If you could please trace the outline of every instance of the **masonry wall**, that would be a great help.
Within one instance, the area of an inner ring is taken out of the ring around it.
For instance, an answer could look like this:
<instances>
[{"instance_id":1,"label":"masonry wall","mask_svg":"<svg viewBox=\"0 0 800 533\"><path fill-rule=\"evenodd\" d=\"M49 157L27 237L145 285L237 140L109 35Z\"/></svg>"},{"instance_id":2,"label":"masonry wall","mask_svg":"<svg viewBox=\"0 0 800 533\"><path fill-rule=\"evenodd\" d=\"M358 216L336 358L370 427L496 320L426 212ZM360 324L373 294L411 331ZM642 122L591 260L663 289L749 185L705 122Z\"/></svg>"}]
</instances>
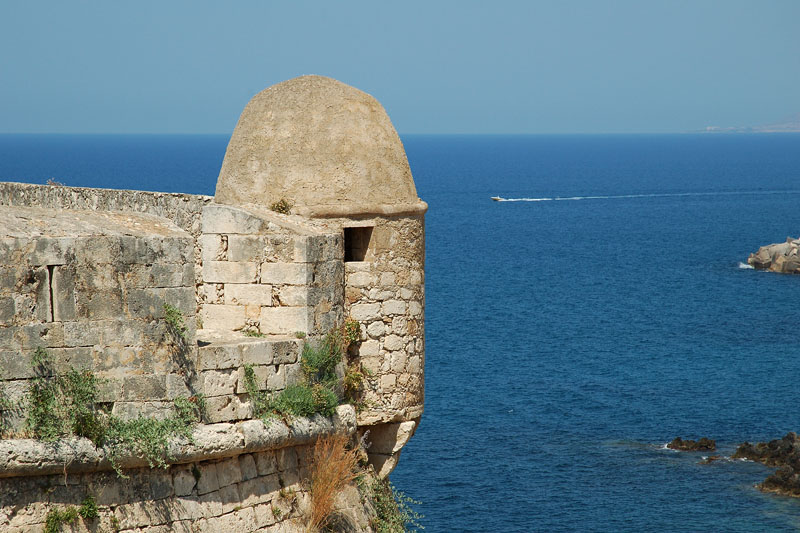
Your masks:
<instances>
[{"instance_id":1,"label":"masonry wall","mask_svg":"<svg viewBox=\"0 0 800 533\"><path fill-rule=\"evenodd\" d=\"M66 209L100 211L111 211L154 215L168 220L190 235L194 242L193 260L195 271L194 279L198 281L197 290L201 279L202 259L199 241L201 232L201 215L203 206L213 203L213 197L209 196L175 193L59 186L60 185L40 185L10 182L0 182L0 206L37 207L52 209Z\"/></svg>"},{"instance_id":2,"label":"masonry wall","mask_svg":"<svg viewBox=\"0 0 800 533\"><path fill-rule=\"evenodd\" d=\"M345 262L345 313L362 324L362 341L357 351L361 363L371 376L365 398L367 407L359 413L359 426L419 419L423 410L424 392L424 220L422 216L360 218L356 221L357 225L374 227L364 261ZM345 227L354 221L339 220Z\"/></svg>"},{"instance_id":3,"label":"masonry wall","mask_svg":"<svg viewBox=\"0 0 800 533\"><path fill-rule=\"evenodd\" d=\"M6 208L0 217L0 227L5 233L0 239L0 392L12 406L20 405L34 375L33 356L38 347L46 349L58 371L70 367L92 370L103 381L100 400L113 413L124 418L169 409L175 397L191 395L191 384L187 379L195 358L194 323L195 301L192 240L187 234L167 222L141 215L120 217L79 211L63 212L30 208ZM187 326L186 341L175 338L164 320L164 303L172 304L183 314ZM17 411L1 413L18 430L22 422ZM104 234L95 234L94 229L101 225L108 226ZM34 227L42 228L38 236Z\"/></svg>"},{"instance_id":4,"label":"masonry wall","mask_svg":"<svg viewBox=\"0 0 800 533\"><path fill-rule=\"evenodd\" d=\"M107 531L127 533L209 532L304 532L310 512L310 479L313 466L313 441L335 432L353 435L356 421L351 407L342 406L335 418L300 421L288 427L278 422L268 428L259 421L205 426L195 431L195 445L176 449L176 463L165 469L133 468L125 470L126 478L122 478L91 456L97 453L76 440L70 450L65 448L29 450L24 457L15 456L10 450L24 450L31 445L23 441L2 449L0 476L0 531L17 533L42 532L48 512L79 505L90 496L96 501L99 517L90 520L80 519L63 531ZM355 484L350 484L337 499L338 515L351 531L370 531L370 507L365 505ZM73 461L58 465L70 456Z\"/></svg>"},{"instance_id":5,"label":"masonry wall","mask_svg":"<svg viewBox=\"0 0 800 533\"><path fill-rule=\"evenodd\" d=\"M297 332L310 335L320 335L342 322L343 310L343 255L341 234L324 231L296 220L290 221L271 212L247 210L214 204L204 208L201 240L203 260L201 301L202 305L202 324L205 329L225 331L243 330L272 335L293 335Z\"/></svg>"}]
</instances>

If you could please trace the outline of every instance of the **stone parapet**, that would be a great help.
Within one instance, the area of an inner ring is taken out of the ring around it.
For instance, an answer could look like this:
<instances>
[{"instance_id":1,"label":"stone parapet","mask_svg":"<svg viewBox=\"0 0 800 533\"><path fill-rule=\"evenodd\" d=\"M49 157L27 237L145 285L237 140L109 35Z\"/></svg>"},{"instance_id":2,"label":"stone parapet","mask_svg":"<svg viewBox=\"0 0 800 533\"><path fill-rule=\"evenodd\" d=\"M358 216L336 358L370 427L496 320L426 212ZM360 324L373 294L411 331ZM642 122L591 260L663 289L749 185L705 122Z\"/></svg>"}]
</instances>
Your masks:
<instances>
[{"instance_id":1,"label":"stone parapet","mask_svg":"<svg viewBox=\"0 0 800 533\"><path fill-rule=\"evenodd\" d=\"M267 427L260 421L200 426L194 431L194 444L174 443L172 464L164 469L149 469L136 457L121 458L128 468L125 480L112 471L106 456L84 439L69 439L51 447L35 441L0 441L0 531L26 533L43 531L49 513L71 506L78 507L90 496L97 507L97 517L89 519L77 518L70 531L113 531L128 533L182 532L215 533L222 531L290 533L306 531L311 503L309 480L313 466L313 443L321 437L335 433L353 435L355 428L355 414L351 406L340 406L332 418L293 419L288 425L274 420ZM356 487L351 484L336 498L355 530L370 532L370 518Z\"/></svg>"},{"instance_id":2,"label":"stone parapet","mask_svg":"<svg viewBox=\"0 0 800 533\"><path fill-rule=\"evenodd\" d=\"M143 191L45 185L9 182L0 182L0 206L33 207L62 210L106 211L153 215L168 220L191 236L194 242L194 279L201 280L202 259L199 241L201 233L201 215L203 207L213 202L213 197L200 195Z\"/></svg>"},{"instance_id":3,"label":"stone parapet","mask_svg":"<svg viewBox=\"0 0 800 533\"><path fill-rule=\"evenodd\" d=\"M201 424L194 429L191 442L177 440L172 442L167 463L177 465L203 460L218 459L235 456L245 453L259 452L312 443L322 436L338 433L351 435L356 431L355 412L351 405L338 406L335 416L328 418L318 415L311 418L294 418L286 422L274 418L267 424L260 420L248 420L236 423ZM89 439L74 437L50 443L29 439L0 439L0 478L54 474L72 474L112 470L113 466L105 449L96 447ZM116 458L119 466L125 469L140 468L149 465L144 458L132 454Z\"/></svg>"}]
</instances>

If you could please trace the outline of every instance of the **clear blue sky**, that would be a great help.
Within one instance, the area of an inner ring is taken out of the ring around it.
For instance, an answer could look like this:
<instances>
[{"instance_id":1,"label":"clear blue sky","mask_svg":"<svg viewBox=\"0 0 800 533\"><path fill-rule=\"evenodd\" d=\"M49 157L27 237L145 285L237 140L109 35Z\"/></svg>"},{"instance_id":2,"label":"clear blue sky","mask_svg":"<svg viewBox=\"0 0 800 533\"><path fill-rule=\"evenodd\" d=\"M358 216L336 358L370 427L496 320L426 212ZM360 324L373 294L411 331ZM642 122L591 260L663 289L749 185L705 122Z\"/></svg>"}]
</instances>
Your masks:
<instances>
[{"instance_id":1,"label":"clear blue sky","mask_svg":"<svg viewBox=\"0 0 800 533\"><path fill-rule=\"evenodd\" d=\"M197 0L77 1L0 0L0 132L135 133L230 133L248 98L267 86L301 74L325 74L362 89L382 101L400 133L538 133L679 132L710 126L753 125L777 120L800 111L800 0L657 0L439 1L359 2L238 0L211 2Z\"/></svg>"}]
</instances>

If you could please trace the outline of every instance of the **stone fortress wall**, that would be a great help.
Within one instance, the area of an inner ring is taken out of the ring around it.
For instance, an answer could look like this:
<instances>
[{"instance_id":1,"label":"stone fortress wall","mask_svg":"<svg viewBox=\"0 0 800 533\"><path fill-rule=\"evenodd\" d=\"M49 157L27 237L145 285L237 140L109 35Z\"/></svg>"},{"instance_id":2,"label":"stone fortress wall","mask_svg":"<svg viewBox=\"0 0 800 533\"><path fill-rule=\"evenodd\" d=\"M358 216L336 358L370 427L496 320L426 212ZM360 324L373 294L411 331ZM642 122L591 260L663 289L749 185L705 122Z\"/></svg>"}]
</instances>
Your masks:
<instances>
[{"instance_id":1,"label":"stone fortress wall","mask_svg":"<svg viewBox=\"0 0 800 533\"><path fill-rule=\"evenodd\" d=\"M58 370L73 367L90 370L104 379L98 400L108 411L124 419L167 416L175 397L203 394L207 402L207 422L195 428L193 444L175 445L168 469L151 469L137 456L116 458L130 472L131 482L117 478L105 453L83 438L52 445L20 437L0 441L0 531L42 531L47 510L56 504L77 504L91 491L101 508L100 530L138 531L301 530L308 511L310 448L318 437L336 432L367 439L369 459L379 476L388 475L419 422L424 399L424 203L418 200L401 144L380 105L368 95L330 79L308 75L268 89L264 105L296 105L295 112L284 115L285 125L247 119L249 104L230 143L215 197L0 182L0 393L13 406L21 406L33 376L33 353L40 347L48 350ZM252 365L260 388L274 393L301 379L300 359L304 343L313 342L346 319L359 320L361 332L352 354L367 373L363 407L339 406L336 416L269 423L252 419L252 407L244 383L244 365ZM294 132L301 140L313 135L328 139L348 132L348 119L363 129L364 112L383 134L383 145L374 146L374 135L323 147L314 142L298 149L312 152L316 167L297 170L288 186L262 174L246 175L246 170L266 168L256 157L307 161L285 146L277 156L267 132L288 131L306 123L314 130ZM341 502L361 530L369 530L367 512L353 493ZM165 302L179 311L188 327L180 340L165 321ZM340 110L328 130L302 114L319 107ZM16 409L3 413L13 436L24 437L24 419ZM275 213L263 191L293 203L292 214ZM243 145L251 151L231 186L231 162ZM225 187L252 194L227 202ZM343 151L349 165L327 167ZM243 125L265 131L241 132Z\"/></svg>"}]
</instances>

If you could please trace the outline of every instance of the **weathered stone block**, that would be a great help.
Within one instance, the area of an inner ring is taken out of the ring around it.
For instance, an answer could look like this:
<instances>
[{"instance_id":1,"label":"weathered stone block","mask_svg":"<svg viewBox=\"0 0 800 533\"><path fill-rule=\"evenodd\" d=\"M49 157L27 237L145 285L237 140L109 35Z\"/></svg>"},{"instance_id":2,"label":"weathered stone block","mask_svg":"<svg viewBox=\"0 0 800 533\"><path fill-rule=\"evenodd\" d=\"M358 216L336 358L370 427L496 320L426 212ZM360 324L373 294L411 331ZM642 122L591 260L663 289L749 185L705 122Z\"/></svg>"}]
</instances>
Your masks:
<instances>
[{"instance_id":1,"label":"weathered stone block","mask_svg":"<svg viewBox=\"0 0 800 533\"><path fill-rule=\"evenodd\" d=\"M39 347L46 347L44 348L56 347L65 345L65 335L63 325L59 323L50 322L13 327L8 329L13 331L14 339L14 344L6 344L5 346L10 347L14 345L21 347L24 350L34 350Z\"/></svg>"},{"instance_id":2,"label":"weathered stone block","mask_svg":"<svg viewBox=\"0 0 800 533\"><path fill-rule=\"evenodd\" d=\"M187 378L178 374L166 374L166 400L173 400L178 397L188 397L194 395L187 382Z\"/></svg>"},{"instance_id":3,"label":"weathered stone block","mask_svg":"<svg viewBox=\"0 0 800 533\"><path fill-rule=\"evenodd\" d=\"M21 352L5 350L0 352L0 378L5 379L25 379L34 377L31 358L32 352L25 351Z\"/></svg>"},{"instance_id":4,"label":"weathered stone block","mask_svg":"<svg viewBox=\"0 0 800 533\"><path fill-rule=\"evenodd\" d=\"M6 325L10 325L13 321L15 314L15 306L14 299L9 296L7 297L0 297L0 324Z\"/></svg>"},{"instance_id":5,"label":"weathered stone block","mask_svg":"<svg viewBox=\"0 0 800 533\"><path fill-rule=\"evenodd\" d=\"M384 340L384 347L386 350L393 351L402 349L404 345L403 339L396 335L388 335Z\"/></svg>"},{"instance_id":6,"label":"weathered stone block","mask_svg":"<svg viewBox=\"0 0 800 533\"><path fill-rule=\"evenodd\" d=\"M243 261L245 262L258 261L263 258L264 251L267 241L267 237L258 235L230 235L228 239L228 261Z\"/></svg>"},{"instance_id":7,"label":"weathered stone block","mask_svg":"<svg viewBox=\"0 0 800 533\"><path fill-rule=\"evenodd\" d=\"M244 328L246 324L246 313L245 307L233 305L204 304L201 311L202 322L205 329L228 331L239 330Z\"/></svg>"},{"instance_id":8,"label":"weathered stone block","mask_svg":"<svg viewBox=\"0 0 800 533\"><path fill-rule=\"evenodd\" d=\"M255 282L257 267L257 262L211 261L203 263L203 281L206 283L235 283L246 284Z\"/></svg>"},{"instance_id":9,"label":"weathered stone block","mask_svg":"<svg viewBox=\"0 0 800 533\"><path fill-rule=\"evenodd\" d=\"M224 260L225 254L226 253L223 247L223 241L221 235L217 234L202 234L199 239L199 243L201 250L202 258L203 262Z\"/></svg>"},{"instance_id":10,"label":"weathered stone block","mask_svg":"<svg viewBox=\"0 0 800 533\"><path fill-rule=\"evenodd\" d=\"M266 476L270 474L276 473L278 469L276 457L274 451L268 451L255 454L256 464L259 477L260 476Z\"/></svg>"},{"instance_id":11,"label":"weathered stone block","mask_svg":"<svg viewBox=\"0 0 800 533\"><path fill-rule=\"evenodd\" d=\"M394 315L401 315L406 313L407 306L406 302L399 300L391 300L383 302L382 307L382 313L387 316Z\"/></svg>"},{"instance_id":12,"label":"weathered stone block","mask_svg":"<svg viewBox=\"0 0 800 533\"><path fill-rule=\"evenodd\" d=\"M309 305L309 300L310 292L308 286L298 285L289 285L287 286L282 286L277 292L277 296L278 300L282 306L292 306L297 307Z\"/></svg>"},{"instance_id":13,"label":"weathered stone block","mask_svg":"<svg viewBox=\"0 0 800 533\"><path fill-rule=\"evenodd\" d=\"M201 372L201 377L203 384L203 392L208 397L226 395L230 395L236 393L238 377L238 370L231 369L227 370L208 370Z\"/></svg>"},{"instance_id":14,"label":"weathered stone block","mask_svg":"<svg viewBox=\"0 0 800 533\"><path fill-rule=\"evenodd\" d=\"M264 232L268 227L268 222L242 209L226 205L216 204L204 206L202 214L202 233L230 234L258 234Z\"/></svg>"},{"instance_id":15,"label":"weathered stone block","mask_svg":"<svg viewBox=\"0 0 800 533\"><path fill-rule=\"evenodd\" d=\"M386 326L382 321L378 320L379 321L374 321L369 324L366 329L368 335L373 338L379 338L384 334L386 330Z\"/></svg>"},{"instance_id":16,"label":"weathered stone block","mask_svg":"<svg viewBox=\"0 0 800 533\"><path fill-rule=\"evenodd\" d=\"M296 451L293 447L285 447L277 450L276 455L278 469L280 472L291 471L296 471L298 467L298 459Z\"/></svg>"},{"instance_id":17,"label":"weathered stone block","mask_svg":"<svg viewBox=\"0 0 800 533\"><path fill-rule=\"evenodd\" d=\"M350 314L353 319L362 322L370 322L381 318L381 304L373 303L354 304L351 308Z\"/></svg>"},{"instance_id":18,"label":"weathered stone block","mask_svg":"<svg viewBox=\"0 0 800 533\"><path fill-rule=\"evenodd\" d=\"M258 476L255 460L252 454L243 454L238 457L239 463L239 467L242 475L242 479L246 481L254 478Z\"/></svg>"},{"instance_id":19,"label":"weathered stone block","mask_svg":"<svg viewBox=\"0 0 800 533\"><path fill-rule=\"evenodd\" d=\"M281 390L286 387L286 381L285 366L280 366L276 367L272 366L268 366L267 369L268 369L266 383L266 389L272 391Z\"/></svg>"},{"instance_id":20,"label":"weathered stone block","mask_svg":"<svg viewBox=\"0 0 800 533\"><path fill-rule=\"evenodd\" d=\"M280 491L281 488L278 475L274 474L269 476L255 478L250 480L244 481L239 485L239 489L242 500L242 505L248 507L264 503L270 502L276 492Z\"/></svg>"},{"instance_id":21,"label":"weathered stone block","mask_svg":"<svg viewBox=\"0 0 800 533\"><path fill-rule=\"evenodd\" d=\"M359 348L359 353L362 357L377 356L380 352L380 343L376 340L367 340L369 341L362 342Z\"/></svg>"},{"instance_id":22,"label":"weathered stone block","mask_svg":"<svg viewBox=\"0 0 800 533\"><path fill-rule=\"evenodd\" d=\"M150 490L149 494L152 499L158 500L170 497L174 495L174 490L172 476L169 472L154 469L150 472L149 479Z\"/></svg>"},{"instance_id":23,"label":"weathered stone block","mask_svg":"<svg viewBox=\"0 0 800 533\"><path fill-rule=\"evenodd\" d=\"M261 308L260 324L261 332L267 334L290 334L298 331L307 332L309 329L309 310L305 307L274 307L270 308Z\"/></svg>"},{"instance_id":24,"label":"weathered stone block","mask_svg":"<svg viewBox=\"0 0 800 533\"><path fill-rule=\"evenodd\" d=\"M65 372L71 368L81 369L82 370L93 368L93 350L88 347L77 347L75 348L51 348L48 351L52 358L56 371L61 372Z\"/></svg>"},{"instance_id":25,"label":"weathered stone block","mask_svg":"<svg viewBox=\"0 0 800 533\"><path fill-rule=\"evenodd\" d=\"M239 367L242 363L242 354L240 346L236 344L227 344L223 345L210 345L198 347L198 370L224 369Z\"/></svg>"},{"instance_id":26,"label":"weathered stone block","mask_svg":"<svg viewBox=\"0 0 800 533\"><path fill-rule=\"evenodd\" d=\"M229 458L231 459L226 459L217 463L217 474L220 488L242 481L242 474L239 462L237 458Z\"/></svg>"},{"instance_id":27,"label":"weathered stone block","mask_svg":"<svg viewBox=\"0 0 800 533\"><path fill-rule=\"evenodd\" d=\"M346 280L346 284L350 286L357 287L372 287L375 283L375 277L369 272L364 271L362 272L354 272L347 275Z\"/></svg>"},{"instance_id":28,"label":"weathered stone block","mask_svg":"<svg viewBox=\"0 0 800 533\"><path fill-rule=\"evenodd\" d=\"M297 339L298 340L272 341L273 361L276 364L282 364L293 363L298 360L304 341Z\"/></svg>"},{"instance_id":29,"label":"weathered stone block","mask_svg":"<svg viewBox=\"0 0 800 533\"><path fill-rule=\"evenodd\" d=\"M217 472L217 463L201 463L198 467L200 474L199 478L197 481L197 490L199 495L202 495L216 491L219 489L219 482Z\"/></svg>"},{"instance_id":30,"label":"weathered stone block","mask_svg":"<svg viewBox=\"0 0 800 533\"><path fill-rule=\"evenodd\" d=\"M166 400L166 376L162 375L146 375L144 376L134 376L126 377L123 381L123 399L127 401Z\"/></svg>"},{"instance_id":31,"label":"weathered stone block","mask_svg":"<svg viewBox=\"0 0 800 533\"><path fill-rule=\"evenodd\" d=\"M222 504L220 501L218 493L216 489L214 492L210 492L202 495L198 498L203 518L211 518L222 515L223 511ZM207 531L213 531L201 526L196 528L196 531L206 532ZM200 521L199 522L195 522L195 524L203 524L208 522Z\"/></svg>"},{"instance_id":32,"label":"weathered stone block","mask_svg":"<svg viewBox=\"0 0 800 533\"><path fill-rule=\"evenodd\" d=\"M245 364L262 365L271 364L273 361L273 343L268 341L259 341L255 342L249 342L241 345L242 363Z\"/></svg>"},{"instance_id":33,"label":"weathered stone block","mask_svg":"<svg viewBox=\"0 0 800 533\"><path fill-rule=\"evenodd\" d=\"M132 402L118 401L114 403L112 410L112 415L117 416L125 420L130 420L139 416L148 417L152 417L158 419L165 419L173 414L173 407L171 402Z\"/></svg>"},{"instance_id":34,"label":"weathered stone block","mask_svg":"<svg viewBox=\"0 0 800 533\"><path fill-rule=\"evenodd\" d=\"M291 385L299 383L303 378L302 370L300 362L296 362L298 363L288 364L283 366L286 377L286 384Z\"/></svg>"},{"instance_id":35,"label":"weathered stone block","mask_svg":"<svg viewBox=\"0 0 800 533\"><path fill-rule=\"evenodd\" d=\"M266 262L261 264L261 283L267 283L275 285L287 284L294 285L304 285L311 282L313 269L310 264L302 263L280 263Z\"/></svg>"},{"instance_id":36,"label":"weathered stone block","mask_svg":"<svg viewBox=\"0 0 800 533\"><path fill-rule=\"evenodd\" d=\"M334 261L327 261L313 264L314 269L313 274L313 287L327 287L334 286L338 288L344 283L344 263L340 260Z\"/></svg>"},{"instance_id":37,"label":"weathered stone block","mask_svg":"<svg viewBox=\"0 0 800 533\"><path fill-rule=\"evenodd\" d=\"M236 284L229 283L225 285L225 304L232 305L245 305L268 306L272 306L272 285Z\"/></svg>"},{"instance_id":38,"label":"weathered stone block","mask_svg":"<svg viewBox=\"0 0 800 533\"><path fill-rule=\"evenodd\" d=\"M207 416L210 423L237 421L248 418L250 413L249 405L241 400L235 395L222 396L212 397L207 399Z\"/></svg>"}]
</instances>

